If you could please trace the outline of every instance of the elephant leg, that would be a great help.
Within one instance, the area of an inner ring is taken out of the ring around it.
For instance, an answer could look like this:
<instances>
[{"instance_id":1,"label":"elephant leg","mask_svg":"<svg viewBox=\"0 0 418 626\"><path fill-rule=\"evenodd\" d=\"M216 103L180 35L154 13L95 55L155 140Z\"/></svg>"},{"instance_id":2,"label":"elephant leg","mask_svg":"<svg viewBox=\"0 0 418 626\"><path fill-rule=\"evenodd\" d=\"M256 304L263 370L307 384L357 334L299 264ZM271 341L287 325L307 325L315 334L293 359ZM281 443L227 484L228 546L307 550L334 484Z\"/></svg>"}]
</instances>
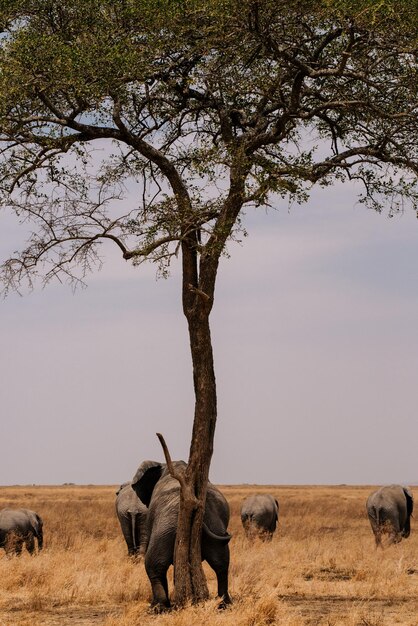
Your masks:
<instances>
[{"instance_id":1,"label":"elephant leg","mask_svg":"<svg viewBox=\"0 0 418 626\"><path fill-rule=\"evenodd\" d=\"M400 542L402 538L400 526L399 521L396 519L391 521L391 522L387 524L388 528L388 532L389 536L388 541L388 545L390 545L395 544Z\"/></svg>"},{"instance_id":2,"label":"elephant leg","mask_svg":"<svg viewBox=\"0 0 418 626\"><path fill-rule=\"evenodd\" d=\"M35 548L35 544L34 537L32 533L31 533L27 535L25 539L25 544L28 551L31 555L34 553Z\"/></svg>"},{"instance_id":3,"label":"elephant leg","mask_svg":"<svg viewBox=\"0 0 418 626\"><path fill-rule=\"evenodd\" d=\"M395 530L393 530L393 531L389 533L388 544L389 545L396 544L400 542L402 538L402 536Z\"/></svg>"},{"instance_id":4,"label":"elephant leg","mask_svg":"<svg viewBox=\"0 0 418 626\"><path fill-rule=\"evenodd\" d=\"M146 553L145 560L145 568L151 584L153 597L151 605L160 611L171 607L168 592L167 571L172 561L173 550L168 550L163 541L159 541L158 545L150 544Z\"/></svg>"},{"instance_id":5,"label":"elephant leg","mask_svg":"<svg viewBox=\"0 0 418 626\"><path fill-rule=\"evenodd\" d=\"M10 556L14 554L18 556L21 555L23 546L23 539L17 538L13 538L13 540L9 542L8 543L6 549L5 547L6 553L9 557Z\"/></svg>"},{"instance_id":6,"label":"elephant leg","mask_svg":"<svg viewBox=\"0 0 418 626\"><path fill-rule=\"evenodd\" d=\"M14 554L16 555L20 555L22 551L23 543L24 541L21 535L13 532L8 535L4 546L6 555L10 556Z\"/></svg>"},{"instance_id":7,"label":"elephant leg","mask_svg":"<svg viewBox=\"0 0 418 626\"><path fill-rule=\"evenodd\" d=\"M381 548L383 549L382 542L382 534L380 528L376 528L374 531L374 535L376 547L376 549L380 547Z\"/></svg>"},{"instance_id":8,"label":"elephant leg","mask_svg":"<svg viewBox=\"0 0 418 626\"><path fill-rule=\"evenodd\" d=\"M218 595L222 600L218 608L225 608L231 601L228 590L228 575L230 555L228 545L218 545L215 547L211 542L211 546L202 546L202 556L203 558L215 572L217 578L218 588Z\"/></svg>"},{"instance_id":9,"label":"elephant leg","mask_svg":"<svg viewBox=\"0 0 418 626\"><path fill-rule=\"evenodd\" d=\"M272 533L268 527L264 526L263 526L259 524L258 527L258 535L260 539L264 542L268 542L272 540Z\"/></svg>"},{"instance_id":10,"label":"elephant leg","mask_svg":"<svg viewBox=\"0 0 418 626\"><path fill-rule=\"evenodd\" d=\"M402 532L402 534L401 532L403 538L408 538L410 534L410 518L408 514Z\"/></svg>"},{"instance_id":11,"label":"elephant leg","mask_svg":"<svg viewBox=\"0 0 418 626\"><path fill-rule=\"evenodd\" d=\"M162 585L165 593L166 598L168 599L169 597L168 587L167 572L166 572L165 576L162 577L161 582ZM169 599L168 601L169 605L170 605Z\"/></svg>"},{"instance_id":12,"label":"elephant leg","mask_svg":"<svg viewBox=\"0 0 418 626\"><path fill-rule=\"evenodd\" d=\"M15 545L12 546L9 542L6 542L4 546L5 552L7 557L11 557L14 553L15 555Z\"/></svg>"},{"instance_id":13,"label":"elephant leg","mask_svg":"<svg viewBox=\"0 0 418 626\"><path fill-rule=\"evenodd\" d=\"M119 518L120 523L122 531L128 550L128 554L131 556L135 554L135 547L132 534L132 524L130 516L124 516Z\"/></svg>"},{"instance_id":14,"label":"elephant leg","mask_svg":"<svg viewBox=\"0 0 418 626\"><path fill-rule=\"evenodd\" d=\"M171 607L168 595L168 585L166 572L164 573L160 572L156 574L147 570L147 573L151 584L153 597L151 605L158 610L164 610Z\"/></svg>"},{"instance_id":15,"label":"elephant leg","mask_svg":"<svg viewBox=\"0 0 418 626\"><path fill-rule=\"evenodd\" d=\"M136 543L139 556L145 556L147 548L147 532L146 517L138 515L137 518L137 536Z\"/></svg>"},{"instance_id":16,"label":"elephant leg","mask_svg":"<svg viewBox=\"0 0 418 626\"><path fill-rule=\"evenodd\" d=\"M269 526L268 531L270 535L270 539L271 539L276 530L277 526L277 518L276 516L272 522L271 522Z\"/></svg>"},{"instance_id":17,"label":"elephant leg","mask_svg":"<svg viewBox=\"0 0 418 626\"><path fill-rule=\"evenodd\" d=\"M247 539L251 540L251 541L255 539L258 534L258 529L256 525L252 520L248 519L247 519L244 524L244 528Z\"/></svg>"},{"instance_id":18,"label":"elephant leg","mask_svg":"<svg viewBox=\"0 0 418 626\"><path fill-rule=\"evenodd\" d=\"M38 549L39 551L43 549L43 529L41 528L39 528L37 532Z\"/></svg>"},{"instance_id":19,"label":"elephant leg","mask_svg":"<svg viewBox=\"0 0 418 626\"><path fill-rule=\"evenodd\" d=\"M146 523L146 519L137 512L135 519L135 554L139 557L144 557L146 552L147 542Z\"/></svg>"},{"instance_id":20,"label":"elephant leg","mask_svg":"<svg viewBox=\"0 0 418 626\"><path fill-rule=\"evenodd\" d=\"M382 531L383 529L373 516L369 514L369 519L372 530L374 536L376 547L377 548L383 548L382 543Z\"/></svg>"}]
</instances>

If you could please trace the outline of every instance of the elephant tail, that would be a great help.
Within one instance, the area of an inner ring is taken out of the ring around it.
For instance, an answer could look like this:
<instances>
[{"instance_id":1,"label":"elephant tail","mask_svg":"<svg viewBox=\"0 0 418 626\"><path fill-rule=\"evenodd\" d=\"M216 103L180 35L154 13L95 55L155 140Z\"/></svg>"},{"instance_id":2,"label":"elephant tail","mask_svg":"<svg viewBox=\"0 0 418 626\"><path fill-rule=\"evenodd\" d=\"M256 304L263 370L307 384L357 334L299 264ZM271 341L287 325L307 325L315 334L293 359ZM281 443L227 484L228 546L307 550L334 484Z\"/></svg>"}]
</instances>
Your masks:
<instances>
[{"instance_id":1,"label":"elephant tail","mask_svg":"<svg viewBox=\"0 0 418 626\"><path fill-rule=\"evenodd\" d=\"M374 510L376 522L379 527L380 524L380 508L378 507L374 507Z\"/></svg>"},{"instance_id":2,"label":"elephant tail","mask_svg":"<svg viewBox=\"0 0 418 626\"><path fill-rule=\"evenodd\" d=\"M380 512L380 508L377 506L372 506L371 509L370 513L369 513L377 527L379 527L381 523Z\"/></svg>"},{"instance_id":3,"label":"elephant tail","mask_svg":"<svg viewBox=\"0 0 418 626\"><path fill-rule=\"evenodd\" d=\"M371 521L373 521L373 523L379 523L379 507L377 506L373 503L369 501L367 503L367 513L370 520Z\"/></svg>"},{"instance_id":4,"label":"elephant tail","mask_svg":"<svg viewBox=\"0 0 418 626\"><path fill-rule=\"evenodd\" d=\"M385 515L381 516L381 511L379 506L372 506L369 512L369 516L372 523L373 532L375 537L376 547L382 547L382 535L384 532Z\"/></svg>"},{"instance_id":5,"label":"elephant tail","mask_svg":"<svg viewBox=\"0 0 418 626\"><path fill-rule=\"evenodd\" d=\"M138 548L137 544L136 543L136 516L135 512L130 514L131 520L131 528L132 540L135 553L136 552Z\"/></svg>"},{"instance_id":6,"label":"elephant tail","mask_svg":"<svg viewBox=\"0 0 418 626\"><path fill-rule=\"evenodd\" d=\"M227 533L223 535L219 535L210 530L207 525L203 522L203 533L208 537L215 540L220 542L226 544L230 541L231 537L231 535Z\"/></svg>"}]
</instances>

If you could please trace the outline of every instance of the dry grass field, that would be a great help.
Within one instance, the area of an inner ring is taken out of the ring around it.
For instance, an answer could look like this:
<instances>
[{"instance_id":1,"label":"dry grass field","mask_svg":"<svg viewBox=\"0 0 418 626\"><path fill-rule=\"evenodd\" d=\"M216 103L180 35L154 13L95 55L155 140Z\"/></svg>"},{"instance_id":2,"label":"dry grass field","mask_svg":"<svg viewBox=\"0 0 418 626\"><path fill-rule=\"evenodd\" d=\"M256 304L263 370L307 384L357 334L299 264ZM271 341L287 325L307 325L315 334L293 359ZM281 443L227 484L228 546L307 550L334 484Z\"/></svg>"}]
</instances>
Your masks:
<instances>
[{"instance_id":1,"label":"dry grass field","mask_svg":"<svg viewBox=\"0 0 418 626\"><path fill-rule=\"evenodd\" d=\"M413 526L410 538L383 551L376 551L365 509L365 500L372 487L277 487L229 486L221 488L231 506L231 545L230 590L234 602L231 608L218 612L215 599L203 605L156 616L149 611L150 588L143 564L129 560L114 510L114 487L88 487L63 486L59 487L0 487L0 507L27 507L36 510L44 519L45 550L38 556L30 557L25 550L21 557L6 558L4 551L0 550L0 626L196 626L261 626L271 624L286 626L371 626L418 625L418 533ZM271 543L255 542L251 545L243 535L239 514L241 500L252 492L271 492L280 502L280 518L278 530ZM215 593L215 581L212 571L207 568L211 593Z\"/></svg>"}]
</instances>

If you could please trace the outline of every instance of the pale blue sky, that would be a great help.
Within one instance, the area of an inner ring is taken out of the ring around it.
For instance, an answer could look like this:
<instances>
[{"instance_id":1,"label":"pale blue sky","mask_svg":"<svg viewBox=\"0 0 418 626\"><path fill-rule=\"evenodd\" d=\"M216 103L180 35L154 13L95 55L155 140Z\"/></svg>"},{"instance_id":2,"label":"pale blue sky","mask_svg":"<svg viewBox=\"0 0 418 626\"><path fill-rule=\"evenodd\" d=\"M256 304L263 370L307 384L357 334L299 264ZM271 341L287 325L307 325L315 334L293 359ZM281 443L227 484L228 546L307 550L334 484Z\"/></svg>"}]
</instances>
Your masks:
<instances>
[{"instance_id":1,"label":"pale blue sky","mask_svg":"<svg viewBox=\"0 0 418 626\"><path fill-rule=\"evenodd\" d=\"M285 202L278 204L278 211L248 211L245 221L249 234L242 245L230 244L230 258L221 261L212 325L218 390L219 414L211 478L218 483L357 483L418 482L417 440L418 304L418 222L412 212L390 219L357 205L354 187L340 185L323 190L315 190L309 203L289 211ZM117 483L130 479L143 458L162 459L155 432L163 432L174 458L187 458L193 411L192 380L186 324L181 311L179 265L170 279L156 281L153 266L131 267L109 245L103 269L89 278L88 288L73 295L69 287L57 283L21 297L13 293L1 304L2 453L0 457L0 484L33 483ZM21 231L1 213L0 258L17 247Z\"/></svg>"}]
</instances>

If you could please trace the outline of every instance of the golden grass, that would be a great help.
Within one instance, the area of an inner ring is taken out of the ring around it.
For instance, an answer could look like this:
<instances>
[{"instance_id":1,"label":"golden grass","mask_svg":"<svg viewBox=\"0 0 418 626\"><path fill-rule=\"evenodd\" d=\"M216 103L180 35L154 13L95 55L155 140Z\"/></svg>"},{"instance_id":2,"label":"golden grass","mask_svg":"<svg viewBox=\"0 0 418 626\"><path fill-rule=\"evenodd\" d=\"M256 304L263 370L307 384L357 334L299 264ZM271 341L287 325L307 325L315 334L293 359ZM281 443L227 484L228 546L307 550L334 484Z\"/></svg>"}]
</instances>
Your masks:
<instances>
[{"instance_id":1,"label":"golden grass","mask_svg":"<svg viewBox=\"0 0 418 626\"><path fill-rule=\"evenodd\" d=\"M372 487L277 487L229 486L221 488L231 505L231 545L230 589L234 604L225 611L217 611L215 598L204 605L157 616L149 612L150 588L143 564L129 559L114 510L115 487L0 487L0 508L25 506L38 512L44 520L45 549L41 554L31 558L25 551L21 557L6 558L4 551L0 550L0 626L193 626L266 626L273 623L288 626L416 626L418 622L418 535L412 527L411 538L382 551L377 551L365 511L365 501ZM270 543L250 542L245 538L239 516L241 502L249 493L269 492L279 500L280 509L278 530ZM215 594L216 582L212 571L206 567L211 593Z\"/></svg>"}]
</instances>

